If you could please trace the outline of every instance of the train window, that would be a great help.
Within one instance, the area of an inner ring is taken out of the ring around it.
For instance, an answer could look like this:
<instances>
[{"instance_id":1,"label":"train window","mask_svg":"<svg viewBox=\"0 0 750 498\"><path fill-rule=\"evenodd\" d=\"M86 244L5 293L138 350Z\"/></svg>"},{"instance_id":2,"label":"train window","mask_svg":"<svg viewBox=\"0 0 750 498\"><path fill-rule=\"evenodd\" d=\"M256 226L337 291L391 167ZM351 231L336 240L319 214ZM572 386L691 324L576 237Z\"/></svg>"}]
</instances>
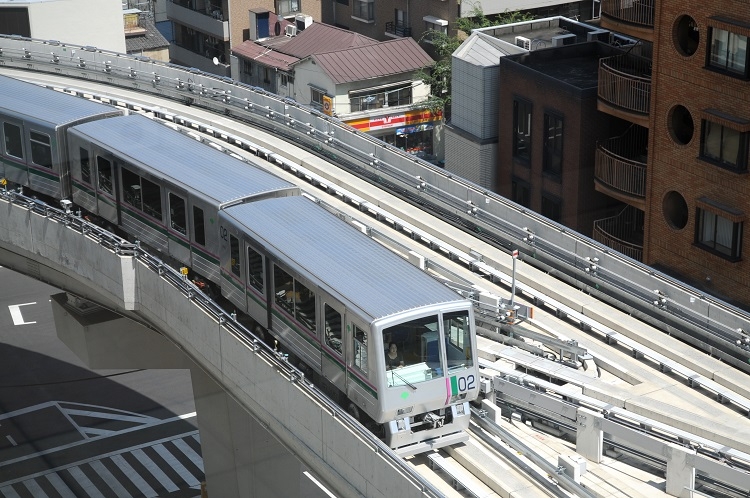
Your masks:
<instances>
[{"instance_id":1,"label":"train window","mask_svg":"<svg viewBox=\"0 0 750 498\"><path fill-rule=\"evenodd\" d=\"M80 159L81 175L81 180L91 185L91 180L90 163L89 154L87 149L81 147L79 150Z\"/></svg>"},{"instance_id":2,"label":"train window","mask_svg":"<svg viewBox=\"0 0 750 498\"><path fill-rule=\"evenodd\" d=\"M263 291L264 283L263 258L261 254L248 246L248 281L251 286L260 291Z\"/></svg>"},{"instance_id":3,"label":"train window","mask_svg":"<svg viewBox=\"0 0 750 498\"><path fill-rule=\"evenodd\" d=\"M353 347L354 353L354 365L365 374L368 372L367 359L368 355L367 346L367 333L365 332L355 325L354 328Z\"/></svg>"},{"instance_id":4,"label":"train window","mask_svg":"<svg viewBox=\"0 0 750 498\"><path fill-rule=\"evenodd\" d=\"M98 184L99 190L109 194L113 194L112 181L112 165L110 161L97 155Z\"/></svg>"},{"instance_id":5,"label":"train window","mask_svg":"<svg viewBox=\"0 0 750 498\"><path fill-rule=\"evenodd\" d=\"M52 170L52 160L51 143L49 135L44 134L30 130L31 155L32 161L36 164Z\"/></svg>"},{"instance_id":6,"label":"train window","mask_svg":"<svg viewBox=\"0 0 750 498\"><path fill-rule=\"evenodd\" d=\"M473 354L471 342L469 315L467 311L462 311L458 312L446 313L443 316L443 330L446 340L447 365L449 372L458 368L465 368L473 366Z\"/></svg>"},{"instance_id":7,"label":"train window","mask_svg":"<svg viewBox=\"0 0 750 498\"><path fill-rule=\"evenodd\" d=\"M325 317L325 338L326 344L340 355L342 355L342 318L340 313L325 303L324 309Z\"/></svg>"},{"instance_id":8,"label":"train window","mask_svg":"<svg viewBox=\"0 0 750 498\"><path fill-rule=\"evenodd\" d=\"M186 229L187 223L185 199L172 193L169 193L170 223L172 229L186 236Z\"/></svg>"},{"instance_id":9,"label":"train window","mask_svg":"<svg viewBox=\"0 0 750 498\"><path fill-rule=\"evenodd\" d=\"M203 210L193 205L193 222L195 242L205 247L206 241L205 235L204 214Z\"/></svg>"},{"instance_id":10,"label":"train window","mask_svg":"<svg viewBox=\"0 0 750 498\"><path fill-rule=\"evenodd\" d=\"M22 159L23 159L23 152L21 127L10 123L4 123L3 127L5 151L7 155Z\"/></svg>"},{"instance_id":11,"label":"train window","mask_svg":"<svg viewBox=\"0 0 750 498\"><path fill-rule=\"evenodd\" d=\"M316 303L315 294L309 289L298 281L295 280L294 288L295 312L296 319L311 331L316 331Z\"/></svg>"},{"instance_id":12,"label":"train window","mask_svg":"<svg viewBox=\"0 0 750 498\"><path fill-rule=\"evenodd\" d=\"M240 277L240 257L239 240L234 236L230 234L230 268L233 274Z\"/></svg>"},{"instance_id":13,"label":"train window","mask_svg":"<svg viewBox=\"0 0 750 498\"><path fill-rule=\"evenodd\" d=\"M140 182L140 178L137 174L124 167L121 170L124 199L124 202L142 211L142 194Z\"/></svg>"},{"instance_id":14,"label":"train window","mask_svg":"<svg viewBox=\"0 0 750 498\"><path fill-rule=\"evenodd\" d=\"M294 289L294 285L293 278L287 272L275 265L274 266L274 290L276 303L282 308L293 314L294 299L293 301Z\"/></svg>"},{"instance_id":15,"label":"train window","mask_svg":"<svg viewBox=\"0 0 750 498\"><path fill-rule=\"evenodd\" d=\"M156 219L161 220L163 219L161 188L160 186L144 178L141 178L141 183L143 206L143 211L148 215Z\"/></svg>"}]
</instances>

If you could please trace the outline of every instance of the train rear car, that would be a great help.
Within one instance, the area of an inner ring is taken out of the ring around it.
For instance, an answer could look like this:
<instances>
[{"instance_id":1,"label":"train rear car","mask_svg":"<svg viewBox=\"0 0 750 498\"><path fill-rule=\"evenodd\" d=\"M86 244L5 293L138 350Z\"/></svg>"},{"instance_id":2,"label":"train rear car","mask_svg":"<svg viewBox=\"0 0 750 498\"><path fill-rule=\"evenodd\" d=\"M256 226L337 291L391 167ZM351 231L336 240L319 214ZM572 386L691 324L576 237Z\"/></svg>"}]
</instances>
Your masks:
<instances>
[{"instance_id":1,"label":"train rear car","mask_svg":"<svg viewBox=\"0 0 750 498\"><path fill-rule=\"evenodd\" d=\"M198 274L219 285L223 285L219 277L219 241L227 235L221 233L217 221L217 214L221 206L272 196L298 195L299 191L296 186L260 168L219 151L162 124L140 115L129 115L76 126L69 131L71 173L73 184L73 202L87 211L107 220L150 247L191 268ZM233 287L227 286L227 292L231 295Z\"/></svg>"},{"instance_id":2,"label":"train rear car","mask_svg":"<svg viewBox=\"0 0 750 498\"><path fill-rule=\"evenodd\" d=\"M94 102L5 76L0 76L0 162L2 167L0 175L9 181L29 188L35 192L57 199L70 197L70 190L66 144L66 129L77 124L123 114L120 110L108 105Z\"/></svg>"},{"instance_id":3,"label":"train rear car","mask_svg":"<svg viewBox=\"0 0 750 498\"><path fill-rule=\"evenodd\" d=\"M231 207L220 212L220 224L229 233L221 248L222 273L242 283L247 300L234 303L272 333L292 353L345 396L351 414L365 414L384 428L387 445L412 453L465 440L470 416L468 402L478 397L479 382L472 303L308 199L299 197L272 199ZM399 350L402 360L395 365L388 356L391 343Z\"/></svg>"}]
</instances>

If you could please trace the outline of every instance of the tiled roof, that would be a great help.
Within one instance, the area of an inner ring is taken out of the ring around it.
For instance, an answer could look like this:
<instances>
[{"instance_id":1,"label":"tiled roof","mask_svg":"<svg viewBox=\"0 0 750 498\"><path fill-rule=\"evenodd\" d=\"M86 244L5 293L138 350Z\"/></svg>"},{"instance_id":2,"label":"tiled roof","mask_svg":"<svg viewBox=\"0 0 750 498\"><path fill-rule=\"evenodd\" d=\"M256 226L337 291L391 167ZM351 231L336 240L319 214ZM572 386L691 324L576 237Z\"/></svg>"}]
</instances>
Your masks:
<instances>
[{"instance_id":1,"label":"tiled roof","mask_svg":"<svg viewBox=\"0 0 750 498\"><path fill-rule=\"evenodd\" d=\"M432 65L435 61L411 38L401 38L390 41L374 43L364 46L323 53L315 53L311 56L319 66L325 71L335 84L359 81L390 75L414 71Z\"/></svg>"},{"instance_id":2,"label":"tiled roof","mask_svg":"<svg viewBox=\"0 0 750 498\"><path fill-rule=\"evenodd\" d=\"M142 35L126 36L126 49L127 53L135 53L169 47L169 43L165 37L158 31L152 19L145 16L139 16L139 27L144 28L146 32Z\"/></svg>"},{"instance_id":3,"label":"tiled roof","mask_svg":"<svg viewBox=\"0 0 750 498\"><path fill-rule=\"evenodd\" d=\"M304 30L300 31L281 46L274 46L274 49L301 59L312 55L377 43L377 40L343 29L321 23L313 23Z\"/></svg>"},{"instance_id":4,"label":"tiled roof","mask_svg":"<svg viewBox=\"0 0 750 498\"><path fill-rule=\"evenodd\" d=\"M267 66L277 68L286 71L290 69L290 66L299 60L298 58L276 51L260 45L250 40L248 40L232 48L232 52L236 55L245 59L255 60Z\"/></svg>"}]
</instances>

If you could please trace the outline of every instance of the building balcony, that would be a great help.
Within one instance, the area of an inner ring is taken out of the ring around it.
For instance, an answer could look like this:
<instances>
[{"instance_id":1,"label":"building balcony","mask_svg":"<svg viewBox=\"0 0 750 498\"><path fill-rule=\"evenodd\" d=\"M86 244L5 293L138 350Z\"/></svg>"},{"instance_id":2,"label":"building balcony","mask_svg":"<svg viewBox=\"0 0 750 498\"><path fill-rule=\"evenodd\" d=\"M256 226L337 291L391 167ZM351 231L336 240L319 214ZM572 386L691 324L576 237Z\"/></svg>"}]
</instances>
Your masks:
<instances>
[{"instance_id":1,"label":"building balcony","mask_svg":"<svg viewBox=\"0 0 750 498\"><path fill-rule=\"evenodd\" d=\"M386 22L385 32L386 36L393 37L411 37L412 32L411 28L400 22Z\"/></svg>"},{"instance_id":2,"label":"building balcony","mask_svg":"<svg viewBox=\"0 0 750 498\"><path fill-rule=\"evenodd\" d=\"M230 65L220 62L214 65L213 58L217 56L217 61L222 54L209 52L208 54L199 54L188 49L172 43L169 47L169 55L172 62L188 67L192 67L203 71L225 77L231 77Z\"/></svg>"},{"instance_id":3,"label":"building balcony","mask_svg":"<svg viewBox=\"0 0 750 498\"><path fill-rule=\"evenodd\" d=\"M600 59L598 77L598 109L602 111L648 128L648 118L650 107L651 79L651 60L631 55L618 55Z\"/></svg>"},{"instance_id":4,"label":"building balcony","mask_svg":"<svg viewBox=\"0 0 750 498\"><path fill-rule=\"evenodd\" d=\"M625 134L598 142L595 158L595 186L596 190L618 199L626 203L643 209L645 200L647 160L648 131L634 124Z\"/></svg>"},{"instance_id":5,"label":"building balcony","mask_svg":"<svg viewBox=\"0 0 750 498\"><path fill-rule=\"evenodd\" d=\"M654 22L655 14L655 4L656 0L602 0L601 5L601 27L649 41L653 41Z\"/></svg>"},{"instance_id":6,"label":"building balcony","mask_svg":"<svg viewBox=\"0 0 750 498\"><path fill-rule=\"evenodd\" d=\"M200 8L194 7L200 3L195 0L171 0L166 3L166 14L168 19L178 24L184 25L223 41L229 41L229 23L220 7L214 6L208 2L202 3Z\"/></svg>"},{"instance_id":7,"label":"building balcony","mask_svg":"<svg viewBox=\"0 0 750 498\"><path fill-rule=\"evenodd\" d=\"M643 211L627 205L623 210L614 216L594 221L593 239L637 261L642 261L643 255L643 230L644 220Z\"/></svg>"}]
</instances>

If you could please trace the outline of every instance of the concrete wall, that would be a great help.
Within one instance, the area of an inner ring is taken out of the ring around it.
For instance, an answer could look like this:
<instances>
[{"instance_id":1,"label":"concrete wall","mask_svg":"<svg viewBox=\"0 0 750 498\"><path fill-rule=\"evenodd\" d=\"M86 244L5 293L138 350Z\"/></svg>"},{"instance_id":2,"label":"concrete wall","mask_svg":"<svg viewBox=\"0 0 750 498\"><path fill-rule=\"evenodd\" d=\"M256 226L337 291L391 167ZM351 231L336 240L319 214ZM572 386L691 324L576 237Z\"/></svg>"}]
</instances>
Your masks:
<instances>
[{"instance_id":1,"label":"concrete wall","mask_svg":"<svg viewBox=\"0 0 750 498\"><path fill-rule=\"evenodd\" d=\"M218 323L216 319L176 289L173 285L133 257L121 256L61 223L0 199L0 265L26 273L35 273L28 268L36 268L44 281L67 291L72 287L94 302L102 302L133 318L149 323L182 349L209 377L222 385L227 395L237 401L289 451L302 461L333 490L343 496L399 497L416 497L424 495L396 463L370 442L366 442L355 426L350 426L324 402L311 397L309 390L292 381L267 353L258 352ZM234 490L247 489L248 475L243 469L248 463L235 460L232 467L234 479L223 479L209 482L217 496L241 496ZM87 286L76 285L77 281L86 282Z\"/></svg>"}]
</instances>

